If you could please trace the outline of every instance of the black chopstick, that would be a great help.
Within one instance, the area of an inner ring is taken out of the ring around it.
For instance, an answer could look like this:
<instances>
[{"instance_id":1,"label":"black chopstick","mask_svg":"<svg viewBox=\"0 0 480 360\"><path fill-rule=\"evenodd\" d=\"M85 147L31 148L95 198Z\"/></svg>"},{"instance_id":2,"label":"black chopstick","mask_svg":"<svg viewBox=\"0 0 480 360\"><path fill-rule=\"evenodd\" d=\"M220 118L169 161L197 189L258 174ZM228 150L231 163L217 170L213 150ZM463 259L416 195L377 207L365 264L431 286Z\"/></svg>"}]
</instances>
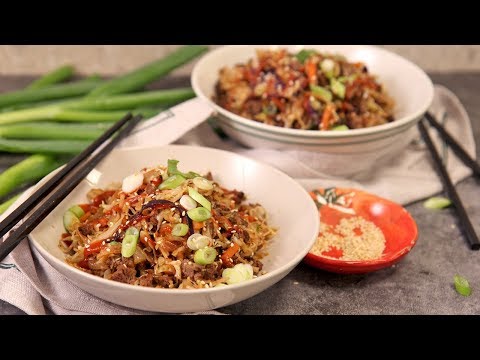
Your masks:
<instances>
[{"instance_id":1,"label":"black chopstick","mask_svg":"<svg viewBox=\"0 0 480 360\"><path fill-rule=\"evenodd\" d=\"M435 118L431 113L427 112L425 115L425 117L432 126L436 129L449 146L455 153L458 157L461 160L472 170L475 175L480 177L480 167L479 163L474 160L463 148L445 129Z\"/></svg>"},{"instance_id":2,"label":"black chopstick","mask_svg":"<svg viewBox=\"0 0 480 360\"><path fill-rule=\"evenodd\" d=\"M453 203L457 213L459 221L465 234L467 240L472 250L480 250L480 242L476 234L471 222L459 196L437 151L430 137L422 120L418 121L418 128L423 139L429 149L433 159L434 163L442 181L444 184L447 194Z\"/></svg>"},{"instance_id":3,"label":"black chopstick","mask_svg":"<svg viewBox=\"0 0 480 360\"><path fill-rule=\"evenodd\" d=\"M117 134L116 136L94 155L90 159L85 161L62 185L55 192L50 194L38 209L21 224L17 229L13 230L5 241L0 244L0 261L2 261L21 241L26 236L64 199L84 178L113 148L116 144L126 136L138 123L142 119L142 115L137 115L130 120ZM27 211L24 215L28 213Z\"/></svg>"},{"instance_id":4,"label":"black chopstick","mask_svg":"<svg viewBox=\"0 0 480 360\"><path fill-rule=\"evenodd\" d=\"M0 238L2 237L42 200L69 174L71 170L75 168L79 163L88 157L102 144L108 139L128 121L132 118L132 114L128 113L127 115L117 122L82 152L69 161L62 170L56 174L39 189L33 194L23 203L3 220L0 224Z\"/></svg>"}]
</instances>

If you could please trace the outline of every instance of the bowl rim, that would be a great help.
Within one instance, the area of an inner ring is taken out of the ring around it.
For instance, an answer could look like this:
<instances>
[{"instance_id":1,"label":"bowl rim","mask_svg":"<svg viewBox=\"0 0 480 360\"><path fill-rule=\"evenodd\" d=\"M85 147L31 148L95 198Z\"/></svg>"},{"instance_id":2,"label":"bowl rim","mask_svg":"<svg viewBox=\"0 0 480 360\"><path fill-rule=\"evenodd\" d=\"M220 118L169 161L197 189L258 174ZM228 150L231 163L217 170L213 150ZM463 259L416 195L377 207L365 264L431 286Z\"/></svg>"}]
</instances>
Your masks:
<instances>
[{"instance_id":1,"label":"bowl rim","mask_svg":"<svg viewBox=\"0 0 480 360\"><path fill-rule=\"evenodd\" d=\"M417 242L419 234L418 230L418 226L415 220L409 211L405 209L405 207L391 200L389 200L375 194L363 190L351 188L352 190L356 190L377 197L377 198L386 200L396 205L402 210L409 220L414 233L410 242L394 253L393 253L388 256L383 256L379 259L367 260L344 260L326 257L315 254L309 251L305 257L312 262L320 264L325 264L332 268L332 267L351 269L365 269L372 268L376 270L386 267L398 261L409 253L415 246ZM321 268L321 265L309 265L317 268Z\"/></svg>"},{"instance_id":2,"label":"bowl rim","mask_svg":"<svg viewBox=\"0 0 480 360\"><path fill-rule=\"evenodd\" d=\"M57 258L48 251L29 234L28 239L44 258L53 262L67 271L78 275L96 285L109 285L120 289L140 291L141 293L160 294L202 294L219 291L239 289L268 281L283 273L288 274L288 270L294 267L301 262L315 242L320 226L317 209L313 201L310 201L313 212L316 216L313 216L315 230L309 245L304 247L296 256L286 263L270 272L247 281L223 287L219 287L195 289L173 289L145 287L108 280L101 277L90 274L76 268ZM190 149L193 151L200 149L210 151L216 153L220 153L242 158L245 161L249 161L266 168L273 172L285 177L291 185L304 192L305 196L311 199L307 190L292 178L283 172L269 165L253 159L229 151L206 147L187 145L178 145L143 146L135 146L124 149L120 148L113 149L112 151L103 161L114 152L127 152L132 150L165 148L165 150L179 148ZM47 175L31 189L33 193L35 191L65 166L65 164ZM69 281L73 280L66 276Z\"/></svg>"},{"instance_id":3,"label":"bowl rim","mask_svg":"<svg viewBox=\"0 0 480 360\"><path fill-rule=\"evenodd\" d=\"M197 96L205 101L218 112L228 118L241 124L264 132L268 132L295 137L300 136L310 138L348 138L379 133L400 128L409 123L413 122L425 113L432 103L434 95L434 89L433 84L429 76L416 64L397 54L385 49L376 46L368 45L339 45L347 47L357 46L368 50L393 57L409 66L423 78L428 90L423 103L415 112L408 114L389 123L366 128L356 129L351 129L348 131L320 131L284 128L265 124L240 116L225 109L217 104L206 94L201 90L200 83L201 69L208 60L214 57L217 57L230 48L234 47L259 48L266 45L223 45L205 54L194 66L191 76L191 81L192 87ZM323 46L321 45L309 45L312 46ZM285 47L290 45L282 45Z\"/></svg>"}]
</instances>

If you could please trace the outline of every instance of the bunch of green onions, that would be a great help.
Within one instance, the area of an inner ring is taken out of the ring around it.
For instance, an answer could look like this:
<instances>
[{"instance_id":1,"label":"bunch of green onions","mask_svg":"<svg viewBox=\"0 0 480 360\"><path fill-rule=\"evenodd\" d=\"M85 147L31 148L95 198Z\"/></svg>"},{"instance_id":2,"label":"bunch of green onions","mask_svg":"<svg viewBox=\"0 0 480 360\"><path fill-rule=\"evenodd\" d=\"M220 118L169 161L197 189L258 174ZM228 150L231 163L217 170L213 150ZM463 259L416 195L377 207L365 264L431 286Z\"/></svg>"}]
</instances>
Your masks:
<instances>
[{"instance_id":1,"label":"bunch of green onions","mask_svg":"<svg viewBox=\"0 0 480 360\"><path fill-rule=\"evenodd\" d=\"M123 75L107 81L102 80L96 75L83 80L65 82L74 76L74 68L69 65L63 66L39 78L24 89L0 94L0 152L31 154L27 158L9 168L0 174L0 199L7 200L0 205L0 215L19 197L14 191L23 186L37 181L57 167L68 161L70 157L79 153L116 121L120 119L128 112L135 114L142 114L144 118L149 118L166 108L194 97L191 87L152 91L143 91L145 86L195 58L207 50L207 47L190 45L182 47L165 57Z\"/></svg>"}]
</instances>

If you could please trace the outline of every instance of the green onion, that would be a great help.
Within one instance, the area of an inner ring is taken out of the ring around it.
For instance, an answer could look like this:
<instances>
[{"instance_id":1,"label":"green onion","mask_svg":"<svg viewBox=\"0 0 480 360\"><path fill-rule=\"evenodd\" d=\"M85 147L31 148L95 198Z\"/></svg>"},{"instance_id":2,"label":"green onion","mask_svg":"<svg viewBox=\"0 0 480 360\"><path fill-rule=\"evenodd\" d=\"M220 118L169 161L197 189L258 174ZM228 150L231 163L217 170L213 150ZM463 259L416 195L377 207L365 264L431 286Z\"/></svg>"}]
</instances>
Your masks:
<instances>
[{"instance_id":1,"label":"green onion","mask_svg":"<svg viewBox=\"0 0 480 360\"><path fill-rule=\"evenodd\" d=\"M230 285L242 282L253 278L253 267L249 264L238 264L231 268L224 269L222 273L222 278L224 278L226 282Z\"/></svg>"},{"instance_id":2,"label":"green onion","mask_svg":"<svg viewBox=\"0 0 480 360\"><path fill-rule=\"evenodd\" d=\"M122 244L121 243L116 241L112 241L108 243L109 245L110 246L114 246Z\"/></svg>"},{"instance_id":3,"label":"green onion","mask_svg":"<svg viewBox=\"0 0 480 360\"><path fill-rule=\"evenodd\" d=\"M300 51L294 56L298 59L299 62L304 63L306 59L312 55L317 53L317 51L310 49L304 49Z\"/></svg>"},{"instance_id":4,"label":"green onion","mask_svg":"<svg viewBox=\"0 0 480 360\"><path fill-rule=\"evenodd\" d=\"M432 197L430 198L424 202L424 207L428 209L442 209L447 207L451 205L453 203L448 198L442 197Z\"/></svg>"},{"instance_id":5,"label":"green onion","mask_svg":"<svg viewBox=\"0 0 480 360\"><path fill-rule=\"evenodd\" d=\"M182 196L179 201L180 205L187 210L189 210L193 209L197 207L197 202L188 195L182 195Z\"/></svg>"},{"instance_id":6,"label":"green onion","mask_svg":"<svg viewBox=\"0 0 480 360\"><path fill-rule=\"evenodd\" d=\"M210 237L202 235L198 233L195 233L190 236L187 240L187 245L190 249L195 251L206 247L210 244L212 243L212 239Z\"/></svg>"},{"instance_id":7,"label":"green onion","mask_svg":"<svg viewBox=\"0 0 480 360\"><path fill-rule=\"evenodd\" d=\"M205 208L209 211L211 211L211 204L209 200L207 199L197 191L194 189L190 187L188 188L189 194L189 196L196 201Z\"/></svg>"},{"instance_id":8,"label":"green onion","mask_svg":"<svg viewBox=\"0 0 480 360\"><path fill-rule=\"evenodd\" d=\"M65 140L69 139L76 140L92 140L96 139L108 129L112 125L109 123L90 123L75 124L65 123L41 122L35 123L23 123L0 126L0 137L7 139L61 139Z\"/></svg>"},{"instance_id":9,"label":"green onion","mask_svg":"<svg viewBox=\"0 0 480 360\"><path fill-rule=\"evenodd\" d=\"M187 211L187 215L193 220L198 222L202 222L209 219L211 216L211 212L203 207L198 207Z\"/></svg>"},{"instance_id":10,"label":"green onion","mask_svg":"<svg viewBox=\"0 0 480 360\"><path fill-rule=\"evenodd\" d=\"M333 97L332 98L332 94L330 91L323 87L310 84L310 90L312 91L312 95L315 97L322 99L327 102L331 102Z\"/></svg>"},{"instance_id":11,"label":"green onion","mask_svg":"<svg viewBox=\"0 0 480 360\"><path fill-rule=\"evenodd\" d=\"M129 92L141 89L146 85L159 78L167 74L176 68L186 63L208 50L208 47L191 45L182 47L170 54L166 57L146 65L122 76L113 79L98 87L91 92L87 97L96 97Z\"/></svg>"},{"instance_id":12,"label":"green onion","mask_svg":"<svg viewBox=\"0 0 480 360\"><path fill-rule=\"evenodd\" d=\"M167 189L173 189L179 186L184 182L187 180L182 176L180 175L173 175L168 178L159 185L158 189L162 190Z\"/></svg>"},{"instance_id":13,"label":"green onion","mask_svg":"<svg viewBox=\"0 0 480 360\"><path fill-rule=\"evenodd\" d=\"M348 126L343 124L344 125L339 125L335 126L330 130L334 131L342 131L349 130Z\"/></svg>"},{"instance_id":14,"label":"green onion","mask_svg":"<svg viewBox=\"0 0 480 360\"><path fill-rule=\"evenodd\" d=\"M79 219L74 212L68 210L64 213L63 218L63 224L66 231L70 233L72 232L75 224L79 223Z\"/></svg>"},{"instance_id":15,"label":"green onion","mask_svg":"<svg viewBox=\"0 0 480 360\"><path fill-rule=\"evenodd\" d=\"M23 140L1 139L0 137L0 151L3 151L13 153L31 153L54 154L78 154L92 142L88 140Z\"/></svg>"},{"instance_id":16,"label":"green onion","mask_svg":"<svg viewBox=\"0 0 480 360\"><path fill-rule=\"evenodd\" d=\"M126 232L124 238L122 242L122 247L121 252L123 257L130 257L134 255L139 237L139 231L137 228L133 227L129 227Z\"/></svg>"},{"instance_id":17,"label":"green onion","mask_svg":"<svg viewBox=\"0 0 480 360\"><path fill-rule=\"evenodd\" d=\"M470 286L468 280L459 275L455 275L454 278L454 283L456 291L460 294L464 296L470 296L472 291Z\"/></svg>"},{"instance_id":18,"label":"green onion","mask_svg":"<svg viewBox=\"0 0 480 360\"><path fill-rule=\"evenodd\" d=\"M65 107L71 109L96 110L118 110L123 109L127 110L144 106L156 105L161 106L170 106L195 97L195 94L191 88L180 88L176 89L149 91L138 93L97 98L86 98L77 102L66 105Z\"/></svg>"},{"instance_id":19,"label":"green onion","mask_svg":"<svg viewBox=\"0 0 480 360\"><path fill-rule=\"evenodd\" d=\"M327 78L333 78L335 67L335 62L331 59L327 59L329 58L325 59L320 63L320 68Z\"/></svg>"},{"instance_id":20,"label":"green onion","mask_svg":"<svg viewBox=\"0 0 480 360\"><path fill-rule=\"evenodd\" d=\"M3 171L0 175L0 198L6 195L16 188L27 183L38 180L49 173L62 164L62 162L49 155L41 155L37 154L28 157L18 163Z\"/></svg>"},{"instance_id":21,"label":"green onion","mask_svg":"<svg viewBox=\"0 0 480 360\"><path fill-rule=\"evenodd\" d=\"M117 121L123 113L111 114L107 114L88 112L79 113L72 110L128 110L150 105L167 106L192 98L194 94L191 88L153 91L136 94L111 96L113 97L86 99L62 103L58 105L31 108L9 112L0 113L0 125L22 122L53 120L59 120L104 121Z\"/></svg>"},{"instance_id":22,"label":"green onion","mask_svg":"<svg viewBox=\"0 0 480 360\"><path fill-rule=\"evenodd\" d=\"M334 78L333 77L330 81L331 88L333 93L339 97L339 98L344 99L346 90L346 86L339 81Z\"/></svg>"},{"instance_id":23,"label":"green onion","mask_svg":"<svg viewBox=\"0 0 480 360\"><path fill-rule=\"evenodd\" d=\"M53 85L48 87L35 89L28 89L0 94L0 107L6 107L24 103L49 100L85 95L101 83L99 80L84 80L65 84Z\"/></svg>"},{"instance_id":24,"label":"green onion","mask_svg":"<svg viewBox=\"0 0 480 360\"><path fill-rule=\"evenodd\" d=\"M212 247L207 246L196 251L194 255L194 262L197 264L201 265L205 265L212 264L215 260L218 254L216 250Z\"/></svg>"},{"instance_id":25,"label":"green onion","mask_svg":"<svg viewBox=\"0 0 480 360\"><path fill-rule=\"evenodd\" d=\"M71 207L67 210L69 211L76 215L79 218L81 218L85 213L83 209L79 206L77 205L75 205Z\"/></svg>"},{"instance_id":26,"label":"green onion","mask_svg":"<svg viewBox=\"0 0 480 360\"><path fill-rule=\"evenodd\" d=\"M176 224L175 224L172 230L171 234L175 236L184 236L188 233L189 229L189 228L186 224L180 223Z\"/></svg>"},{"instance_id":27,"label":"green onion","mask_svg":"<svg viewBox=\"0 0 480 360\"><path fill-rule=\"evenodd\" d=\"M60 67L55 70L48 73L44 75L38 79L32 82L26 89L37 89L41 88L67 80L73 76L74 70L73 66L69 65L64 66Z\"/></svg>"},{"instance_id":28,"label":"green onion","mask_svg":"<svg viewBox=\"0 0 480 360\"><path fill-rule=\"evenodd\" d=\"M179 171L177 167L179 162L178 160L170 159L167 162L167 170L169 175L176 175L174 174L180 175L187 179L191 179L197 177L201 176L200 175L196 173L191 171L187 173L182 173L184 172Z\"/></svg>"},{"instance_id":29,"label":"green onion","mask_svg":"<svg viewBox=\"0 0 480 360\"><path fill-rule=\"evenodd\" d=\"M17 194L6 201L0 204L0 214L3 214L15 201L19 198L21 194Z\"/></svg>"},{"instance_id":30,"label":"green onion","mask_svg":"<svg viewBox=\"0 0 480 360\"><path fill-rule=\"evenodd\" d=\"M202 190L208 191L213 189L213 187L212 182L202 177L196 177L192 180L195 186Z\"/></svg>"}]
</instances>

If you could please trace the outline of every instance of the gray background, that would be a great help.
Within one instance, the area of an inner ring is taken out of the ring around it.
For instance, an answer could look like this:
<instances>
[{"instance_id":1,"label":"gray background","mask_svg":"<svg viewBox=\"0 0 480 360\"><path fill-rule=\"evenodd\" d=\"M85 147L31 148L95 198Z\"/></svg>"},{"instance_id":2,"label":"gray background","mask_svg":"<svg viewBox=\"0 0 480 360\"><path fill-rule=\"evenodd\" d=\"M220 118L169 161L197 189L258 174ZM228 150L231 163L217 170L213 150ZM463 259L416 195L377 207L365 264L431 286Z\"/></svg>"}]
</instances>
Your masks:
<instances>
[{"instance_id":1,"label":"gray background","mask_svg":"<svg viewBox=\"0 0 480 360\"><path fill-rule=\"evenodd\" d=\"M60 45L2 45L0 49L0 75L25 74L39 74L66 63L73 63L80 73L89 73L96 72L107 75L111 75L123 72L163 56L179 45ZM427 71L433 72L470 71L480 71L480 46L476 45L383 45L384 47L401 55L413 61ZM175 75L188 75L193 67L193 63L176 71Z\"/></svg>"}]
</instances>

